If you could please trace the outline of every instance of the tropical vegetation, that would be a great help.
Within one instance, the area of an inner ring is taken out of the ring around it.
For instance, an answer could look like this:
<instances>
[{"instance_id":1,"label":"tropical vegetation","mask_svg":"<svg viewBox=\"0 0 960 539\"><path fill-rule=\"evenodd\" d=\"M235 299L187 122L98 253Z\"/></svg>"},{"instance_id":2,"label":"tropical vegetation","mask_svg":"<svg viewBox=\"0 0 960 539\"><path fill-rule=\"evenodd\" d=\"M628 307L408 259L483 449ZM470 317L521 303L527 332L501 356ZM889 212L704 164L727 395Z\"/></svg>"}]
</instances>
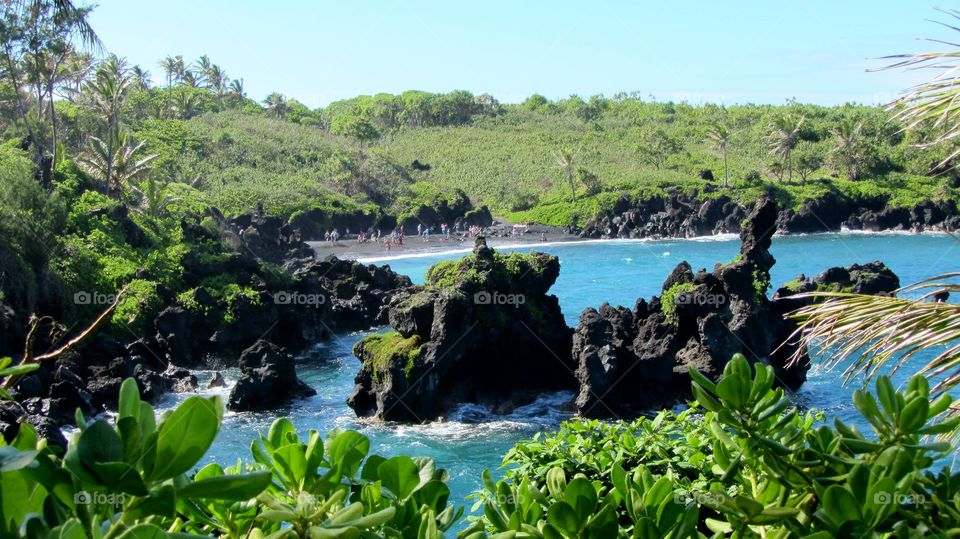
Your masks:
<instances>
[{"instance_id":1,"label":"tropical vegetation","mask_svg":"<svg viewBox=\"0 0 960 539\"><path fill-rule=\"evenodd\" d=\"M956 201L955 138L959 132L955 52L898 56L893 68L934 67L942 73L886 110L874 106L748 105L728 106L660 102L637 94L551 100L535 95L516 105L465 92L361 96L313 109L276 91L259 102L205 54L195 61L169 55L158 62L163 83L157 86L147 69L105 52L87 18L92 8L61 0L3 2L0 12L0 264L3 303L29 313L56 305L63 324L103 322L105 331L137 332L168 301L192 305L181 267L186 256L222 261L232 251L215 216L262 211L288 220L310 211L328 227L339 214L405 215L418 205L465 196L513 219L563 225L581 223L626 197L678 189L747 201L767 192L789 207L829 191L906 206L930 197ZM449 500L448 475L427 458L371 456L369 440L355 431L300 434L283 418L252 443L250 459L226 466L202 462L222 423L222 405L217 398L190 397L164 418L140 399L135 382L125 381L114 419L81 417L66 452L50 446L26 423L12 442L0 442L0 529L4 536L126 538L204 535L232 537L437 537L457 531L461 537L950 537L960 528L958 478L940 467L955 448L948 440L960 422L949 390L960 384L960 313L944 294L960 291L949 274L904 290L897 298L814 292L815 303L795 314L803 323L797 338L827 349L828 364L875 379L875 391L858 390L853 404L873 433L799 409L774 384L772 369L734 357L717 383L692 372L695 402L689 409L626 423L570 422L553 434L520 443L505 456L506 476L497 482L487 473L475 498L480 513L467 517ZM901 392L881 373L930 348L940 352ZM122 290L108 309L48 297L50 290ZM4 388L49 356L31 356L29 339L22 361L0 360ZM224 275L211 275L202 284L215 296L237 300L252 292ZM250 271L264 281L277 278L277 269L265 263Z\"/></svg>"}]
</instances>

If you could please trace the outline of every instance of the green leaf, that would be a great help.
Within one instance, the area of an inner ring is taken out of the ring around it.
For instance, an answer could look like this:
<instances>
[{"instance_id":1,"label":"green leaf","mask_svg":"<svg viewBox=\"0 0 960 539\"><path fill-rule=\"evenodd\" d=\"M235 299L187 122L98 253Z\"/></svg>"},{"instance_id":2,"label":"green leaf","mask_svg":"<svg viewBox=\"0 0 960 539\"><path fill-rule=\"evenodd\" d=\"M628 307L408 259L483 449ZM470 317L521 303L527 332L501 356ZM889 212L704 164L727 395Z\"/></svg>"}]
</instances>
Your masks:
<instances>
[{"instance_id":1,"label":"green leaf","mask_svg":"<svg viewBox=\"0 0 960 539\"><path fill-rule=\"evenodd\" d=\"M178 496L186 498L215 499L237 501L245 501L253 498L265 490L271 481L272 475L269 471L260 471L239 475L222 475L208 478L193 482L177 490Z\"/></svg>"},{"instance_id":2,"label":"green leaf","mask_svg":"<svg viewBox=\"0 0 960 539\"><path fill-rule=\"evenodd\" d=\"M441 481L435 480L431 480L420 487L415 493L415 498L419 507L425 505L429 508L439 512L443 510L446 505L450 495L449 487Z\"/></svg>"},{"instance_id":3,"label":"green leaf","mask_svg":"<svg viewBox=\"0 0 960 539\"><path fill-rule=\"evenodd\" d=\"M87 539L87 535L84 531L81 521L76 518L70 518L69 520L51 530L47 536L48 539Z\"/></svg>"},{"instance_id":4,"label":"green leaf","mask_svg":"<svg viewBox=\"0 0 960 539\"><path fill-rule=\"evenodd\" d=\"M139 420L141 410L140 405L141 401L138 387L135 379L131 378L127 378L122 382L118 403L118 418L123 418L130 417Z\"/></svg>"},{"instance_id":5,"label":"green leaf","mask_svg":"<svg viewBox=\"0 0 960 539\"><path fill-rule=\"evenodd\" d=\"M553 467L546 473L546 483L550 494L554 499L559 500L563 498L566 487L566 478L563 468L557 467Z\"/></svg>"},{"instance_id":6,"label":"green leaf","mask_svg":"<svg viewBox=\"0 0 960 539\"><path fill-rule=\"evenodd\" d=\"M322 464L323 460L324 448L323 441L319 434L315 431L310 431L309 433L306 453L307 467L310 474L314 474Z\"/></svg>"},{"instance_id":7,"label":"green leaf","mask_svg":"<svg viewBox=\"0 0 960 539\"><path fill-rule=\"evenodd\" d=\"M101 419L91 424L81 433L77 446L77 453L81 462L91 468L94 463L117 462L123 460L123 451L121 438L114 429L105 420Z\"/></svg>"},{"instance_id":8,"label":"green leaf","mask_svg":"<svg viewBox=\"0 0 960 539\"><path fill-rule=\"evenodd\" d=\"M573 536L580 530L581 524L576 511L566 502L561 501L549 506L547 513L547 519L549 523L566 535Z\"/></svg>"},{"instance_id":9,"label":"green leaf","mask_svg":"<svg viewBox=\"0 0 960 539\"><path fill-rule=\"evenodd\" d=\"M298 442L296 443L291 443L276 448L273 454L274 460L279 464L281 469L288 480L297 485L303 485L307 470L307 463L304 446Z\"/></svg>"},{"instance_id":10,"label":"green leaf","mask_svg":"<svg viewBox=\"0 0 960 539\"><path fill-rule=\"evenodd\" d=\"M889 377L887 376L881 376L876 379L876 384L877 397L887 413L889 417L897 417L900 410L900 406L899 395L896 391Z\"/></svg>"},{"instance_id":11,"label":"green leaf","mask_svg":"<svg viewBox=\"0 0 960 539\"><path fill-rule=\"evenodd\" d=\"M755 517L763 512L764 506L754 499L744 495L738 495L734 500L734 504L749 518Z\"/></svg>"},{"instance_id":12,"label":"green leaf","mask_svg":"<svg viewBox=\"0 0 960 539\"><path fill-rule=\"evenodd\" d=\"M357 431L343 431L336 435L327 449L327 458L333 468L337 468L344 477L352 478L356 475L361 463L368 453L370 444L369 439Z\"/></svg>"},{"instance_id":13,"label":"green leaf","mask_svg":"<svg viewBox=\"0 0 960 539\"><path fill-rule=\"evenodd\" d=\"M596 509L598 501L598 495L592 483L584 478L580 477L572 480L567 486L564 492L564 501L571 506L574 510L580 523L585 523L587 519L591 516Z\"/></svg>"},{"instance_id":14,"label":"green leaf","mask_svg":"<svg viewBox=\"0 0 960 539\"><path fill-rule=\"evenodd\" d=\"M93 463L92 468L99 479L101 484L105 486L109 489L137 496L144 496L148 494L148 490L141 477L138 471L129 464L125 462L110 462L108 463Z\"/></svg>"},{"instance_id":15,"label":"green leaf","mask_svg":"<svg viewBox=\"0 0 960 539\"><path fill-rule=\"evenodd\" d=\"M212 444L220 425L222 410L219 398L206 399L199 397L190 397L168 416L159 427L157 439L155 464L149 476L149 480L160 480L174 477L188 471L197 464Z\"/></svg>"},{"instance_id":16,"label":"green leaf","mask_svg":"<svg viewBox=\"0 0 960 539\"><path fill-rule=\"evenodd\" d=\"M8 446L0 446L0 472L10 472L24 468L33 464L38 452L36 451L19 451L15 448Z\"/></svg>"},{"instance_id":17,"label":"green leaf","mask_svg":"<svg viewBox=\"0 0 960 539\"><path fill-rule=\"evenodd\" d=\"M717 395L730 407L736 409L740 409L746 404L749 394L750 387L744 385L738 377L726 375L717 383Z\"/></svg>"},{"instance_id":18,"label":"green leaf","mask_svg":"<svg viewBox=\"0 0 960 539\"><path fill-rule=\"evenodd\" d=\"M379 476L378 469L381 464L387 459L379 455L371 455L364 463L361 473L361 479L372 482L378 480Z\"/></svg>"},{"instance_id":19,"label":"green leaf","mask_svg":"<svg viewBox=\"0 0 960 539\"><path fill-rule=\"evenodd\" d=\"M267 440L271 446L270 449L275 449L281 446L297 441L297 437L295 428L290 420L286 418L279 418L272 423L267 436Z\"/></svg>"},{"instance_id":20,"label":"green leaf","mask_svg":"<svg viewBox=\"0 0 960 539\"><path fill-rule=\"evenodd\" d=\"M698 370L689 366L688 371L694 383L710 393L716 393L716 384L713 382Z\"/></svg>"},{"instance_id":21,"label":"green leaf","mask_svg":"<svg viewBox=\"0 0 960 539\"><path fill-rule=\"evenodd\" d=\"M842 525L846 522L859 520L862 518L860 505L849 491L838 485L830 485L824 493L821 506L831 521L838 525Z\"/></svg>"},{"instance_id":22,"label":"green leaf","mask_svg":"<svg viewBox=\"0 0 960 539\"><path fill-rule=\"evenodd\" d=\"M123 461L129 464L138 464L142 453L142 438L140 424L137 418L128 416L119 419L116 424L119 431L122 442L123 456Z\"/></svg>"},{"instance_id":23,"label":"green leaf","mask_svg":"<svg viewBox=\"0 0 960 539\"><path fill-rule=\"evenodd\" d=\"M134 519L141 519L149 516L156 515L166 517L171 517L175 514L176 508L176 494L174 489L170 484L165 484L151 491L148 496L135 498L125 510L125 518Z\"/></svg>"},{"instance_id":24,"label":"green leaf","mask_svg":"<svg viewBox=\"0 0 960 539\"><path fill-rule=\"evenodd\" d=\"M900 431L906 433L914 433L923 427L927 421L929 408L929 403L927 399L920 397L915 397L906 404L901 411L897 422L897 426Z\"/></svg>"},{"instance_id":25,"label":"green leaf","mask_svg":"<svg viewBox=\"0 0 960 539\"><path fill-rule=\"evenodd\" d=\"M118 539L167 539L167 536L163 529L151 524L138 524L133 526L120 535Z\"/></svg>"},{"instance_id":26,"label":"green leaf","mask_svg":"<svg viewBox=\"0 0 960 539\"><path fill-rule=\"evenodd\" d=\"M40 366L38 363L28 363L30 364L21 365L5 368L0 374L4 376L16 376L30 373L37 370Z\"/></svg>"},{"instance_id":27,"label":"green leaf","mask_svg":"<svg viewBox=\"0 0 960 539\"><path fill-rule=\"evenodd\" d=\"M383 485L401 501L406 500L416 489L419 485L420 481L417 465L409 457L403 456L399 456L388 459L378 467L378 474Z\"/></svg>"}]
</instances>

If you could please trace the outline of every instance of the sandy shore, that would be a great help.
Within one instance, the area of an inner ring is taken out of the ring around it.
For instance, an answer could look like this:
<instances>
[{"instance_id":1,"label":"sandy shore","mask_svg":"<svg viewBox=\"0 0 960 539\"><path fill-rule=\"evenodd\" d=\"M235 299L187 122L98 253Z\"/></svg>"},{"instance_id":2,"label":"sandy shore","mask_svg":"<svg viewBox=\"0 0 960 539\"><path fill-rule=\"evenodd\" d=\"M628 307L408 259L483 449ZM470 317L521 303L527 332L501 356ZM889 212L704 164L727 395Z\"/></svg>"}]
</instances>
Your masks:
<instances>
[{"instance_id":1,"label":"sandy shore","mask_svg":"<svg viewBox=\"0 0 960 539\"><path fill-rule=\"evenodd\" d=\"M367 261L374 261L380 258L417 255L424 255L461 249L471 250L475 240L471 237L466 237L431 235L428 240L414 236L405 236L403 247L393 244L389 252L382 243L366 242L360 243L353 239L335 242L319 241L306 242L314 249L318 258L322 259L332 254L340 258ZM530 225L526 233L511 235L508 225L489 228L486 236L488 245L494 248L498 247L576 241L582 239L559 228L542 225Z\"/></svg>"}]
</instances>

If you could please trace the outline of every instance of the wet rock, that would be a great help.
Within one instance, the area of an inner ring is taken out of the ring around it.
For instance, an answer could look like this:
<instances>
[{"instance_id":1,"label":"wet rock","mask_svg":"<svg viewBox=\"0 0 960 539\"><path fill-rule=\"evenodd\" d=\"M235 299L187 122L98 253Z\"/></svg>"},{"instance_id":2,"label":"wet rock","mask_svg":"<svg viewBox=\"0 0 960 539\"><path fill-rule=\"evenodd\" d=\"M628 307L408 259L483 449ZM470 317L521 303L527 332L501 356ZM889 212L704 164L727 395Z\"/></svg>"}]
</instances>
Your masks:
<instances>
[{"instance_id":1,"label":"wet rock","mask_svg":"<svg viewBox=\"0 0 960 539\"><path fill-rule=\"evenodd\" d=\"M387 315L396 332L370 336L357 343L353 353L363 362L355 380L355 389L348 403L359 416L393 421L422 422L440 417L461 402L487 403L506 411L541 391L575 388L570 357L570 329L565 325L556 296L546 294L559 274L559 259L542 253L500 255L489 248L483 238L478 238L472 254L458 261L435 265L428 273L427 285L407 287L394 295Z\"/></svg>"},{"instance_id":2,"label":"wet rock","mask_svg":"<svg viewBox=\"0 0 960 539\"><path fill-rule=\"evenodd\" d=\"M217 371L214 374L212 378L207 382L206 387L208 389L226 387L226 382L221 372Z\"/></svg>"},{"instance_id":3,"label":"wet rock","mask_svg":"<svg viewBox=\"0 0 960 539\"><path fill-rule=\"evenodd\" d=\"M896 274L879 260L862 265L856 264L846 267L833 267L826 270L816 277L810 278L800 275L794 280L781 286L773 297L780 310L788 312L813 303L815 298L801 298L793 297L799 294L814 292L842 292L872 295L893 295L900 287L900 280Z\"/></svg>"},{"instance_id":4,"label":"wet rock","mask_svg":"<svg viewBox=\"0 0 960 539\"><path fill-rule=\"evenodd\" d=\"M612 209L589 220L583 228L576 231L581 237L596 238L647 238L688 237L737 232L749 209L733 201L725 195L713 197L668 190L666 196L659 195L635 200L621 199ZM885 200L877 197L850 198L832 190L817 198L805 200L798 209L787 208L780 211L776 222L777 230L783 233L810 233L836 231L842 228L874 230L953 229L960 223L956 203L952 201L924 201L911 208L885 207Z\"/></svg>"},{"instance_id":5,"label":"wet rock","mask_svg":"<svg viewBox=\"0 0 960 539\"><path fill-rule=\"evenodd\" d=\"M198 388L198 382L196 376L186 369L176 367L172 367L165 372L164 375L168 381L168 386L169 390L175 393L195 392Z\"/></svg>"},{"instance_id":6,"label":"wet rock","mask_svg":"<svg viewBox=\"0 0 960 539\"><path fill-rule=\"evenodd\" d=\"M307 397L317 394L314 390L297 378L295 371L293 357L284 349L267 341L260 340L242 353L240 360L241 376L231 391L228 402L228 409L236 411L263 410L272 409L283 405L293 400Z\"/></svg>"},{"instance_id":7,"label":"wet rock","mask_svg":"<svg viewBox=\"0 0 960 539\"><path fill-rule=\"evenodd\" d=\"M572 348L580 389L575 402L578 413L585 416L612 417L635 414L642 410L667 406L689 396L689 369L696 369L710 377L717 378L734 353L742 353L752 360L772 364L782 384L793 390L803 382L808 365L805 354L797 365L788 365L787 360L795 350L789 346L779 347L795 326L776 314L765 293L769 280L769 270L776 263L769 251L778 216L775 204L768 198L757 203L741 230L741 253L733 262L717 265L711 273L703 270L694 273L687 262L680 263L664 282L662 295L649 301L639 300L633 310L604 304L599 310L589 308L584 311L574 332Z\"/></svg>"}]
</instances>

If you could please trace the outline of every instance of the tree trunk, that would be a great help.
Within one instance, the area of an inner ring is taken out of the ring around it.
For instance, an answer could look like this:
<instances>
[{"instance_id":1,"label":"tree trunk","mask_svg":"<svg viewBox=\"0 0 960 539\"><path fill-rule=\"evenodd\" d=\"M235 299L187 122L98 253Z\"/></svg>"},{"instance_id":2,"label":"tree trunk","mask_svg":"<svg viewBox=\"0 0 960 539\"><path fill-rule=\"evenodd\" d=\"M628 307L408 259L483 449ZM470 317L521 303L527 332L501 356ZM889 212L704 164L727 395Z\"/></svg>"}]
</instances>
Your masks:
<instances>
[{"instance_id":1,"label":"tree trunk","mask_svg":"<svg viewBox=\"0 0 960 539\"><path fill-rule=\"evenodd\" d=\"M53 92L53 79L51 78L48 84L49 106L49 118L51 126L51 152L53 166L56 167L57 155L57 132L56 113L54 105Z\"/></svg>"},{"instance_id":2,"label":"tree trunk","mask_svg":"<svg viewBox=\"0 0 960 539\"><path fill-rule=\"evenodd\" d=\"M113 161L114 157L114 137L112 128L108 128L108 147L105 179L106 183L106 194L109 198L111 194Z\"/></svg>"},{"instance_id":3,"label":"tree trunk","mask_svg":"<svg viewBox=\"0 0 960 539\"><path fill-rule=\"evenodd\" d=\"M723 152L724 164L724 187L727 188L728 186L728 172L727 151L725 147Z\"/></svg>"},{"instance_id":4,"label":"tree trunk","mask_svg":"<svg viewBox=\"0 0 960 539\"><path fill-rule=\"evenodd\" d=\"M788 182L792 184L792 152L788 150L787 154L788 170Z\"/></svg>"}]
</instances>

